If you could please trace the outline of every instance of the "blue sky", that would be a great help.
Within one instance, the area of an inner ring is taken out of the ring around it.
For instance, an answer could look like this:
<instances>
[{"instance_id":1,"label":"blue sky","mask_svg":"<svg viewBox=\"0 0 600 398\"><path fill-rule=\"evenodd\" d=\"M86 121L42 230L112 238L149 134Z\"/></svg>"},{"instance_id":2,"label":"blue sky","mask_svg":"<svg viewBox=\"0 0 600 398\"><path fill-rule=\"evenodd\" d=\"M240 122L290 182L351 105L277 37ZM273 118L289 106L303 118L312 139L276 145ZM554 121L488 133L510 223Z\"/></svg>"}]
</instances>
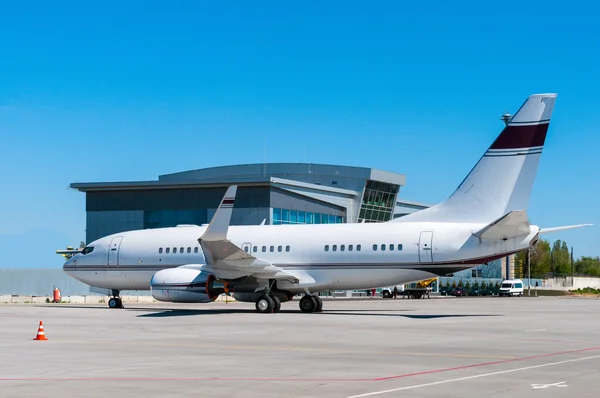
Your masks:
<instances>
[{"instance_id":1,"label":"blue sky","mask_svg":"<svg viewBox=\"0 0 600 398\"><path fill-rule=\"evenodd\" d=\"M558 97L529 209L531 221L544 227L593 221L597 226L547 236L573 244L576 256L599 255L600 215L597 204L600 137L598 133L600 24L596 23L599 7L591 2L432 2L252 1L205 2L199 1L159 1L51 2L25 1L4 4L0 19L0 169L0 243L5 267L59 267L63 262L53 251L85 239L85 194L66 189L71 182L155 179L160 174L228 164L264 162L308 162L366 166L406 174L407 184L400 193L406 199L436 204L452 192L502 129L501 113L515 112L529 93L558 92Z\"/></svg>"}]
</instances>

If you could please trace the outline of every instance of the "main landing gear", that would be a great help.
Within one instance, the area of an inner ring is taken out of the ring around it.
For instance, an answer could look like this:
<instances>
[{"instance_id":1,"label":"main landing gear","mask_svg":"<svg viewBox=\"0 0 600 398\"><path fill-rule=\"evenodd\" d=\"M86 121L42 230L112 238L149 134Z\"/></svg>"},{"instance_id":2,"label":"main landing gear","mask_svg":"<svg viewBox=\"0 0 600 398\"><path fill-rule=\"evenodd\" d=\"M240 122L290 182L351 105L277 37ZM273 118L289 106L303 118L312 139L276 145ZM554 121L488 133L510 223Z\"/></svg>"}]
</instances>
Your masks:
<instances>
[{"instance_id":1,"label":"main landing gear","mask_svg":"<svg viewBox=\"0 0 600 398\"><path fill-rule=\"evenodd\" d=\"M300 299L299 306L301 311L307 313L318 312L322 312L323 303L321 298L317 295L305 295Z\"/></svg>"},{"instance_id":2,"label":"main landing gear","mask_svg":"<svg viewBox=\"0 0 600 398\"><path fill-rule=\"evenodd\" d=\"M262 313L274 313L280 310L281 306L281 300L276 296L272 296L265 294L257 299L256 304L256 308L257 312Z\"/></svg>"},{"instance_id":3,"label":"main landing gear","mask_svg":"<svg viewBox=\"0 0 600 398\"><path fill-rule=\"evenodd\" d=\"M280 310L281 306L281 300L276 296L271 293L275 285L275 280L270 280L264 291L264 295L261 296L257 299L255 304L257 312L262 313L274 313Z\"/></svg>"},{"instance_id":4,"label":"main landing gear","mask_svg":"<svg viewBox=\"0 0 600 398\"><path fill-rule=\"evenodd\" d=\"M113 297L109 299L108 304L109 308L124 308L122 302L121 298L119 296L119 290L112 289L111 292Z\"/></svg>"}]
</instances>

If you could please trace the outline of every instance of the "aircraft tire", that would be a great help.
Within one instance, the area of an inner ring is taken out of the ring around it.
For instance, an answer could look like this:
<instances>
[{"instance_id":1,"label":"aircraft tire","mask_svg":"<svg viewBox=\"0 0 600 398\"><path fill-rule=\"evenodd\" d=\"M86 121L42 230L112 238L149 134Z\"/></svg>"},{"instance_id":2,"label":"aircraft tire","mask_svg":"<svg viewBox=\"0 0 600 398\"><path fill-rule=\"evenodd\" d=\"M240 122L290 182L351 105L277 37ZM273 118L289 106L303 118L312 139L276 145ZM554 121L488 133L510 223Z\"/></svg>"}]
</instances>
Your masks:
<instances>
[{"instance_id":1,"label":"aircraft tire","mask_svg":"<svg viewBox=\"0 0 600 398\"><path fill-rule=\"evenodd\" d=\"M315 312L322 312L323 305L323 301L322 300L319 296L315 295L314 294L313 299L317 302L314 313Z\"/></svg>"},{"instance_id":2,"label":"aircraft tire","mask_svg":"<svg viewBox=\"0 0 600 398\"><path fill-rule=\"evenodd\" d=\"M281 301L278 296L273 296L271 297L274 303L274 311L277 312L281 309Z\"/></svg>"},{"instance_id":3,"label":"aircraft tire","mask_svg":"<svg viewBox=\"0 0 600 398\"><path fill-rule=\"evenodd\" d=\"M310 313L314 312L317 307L317 300L313 297L315 296L309 296L307 295L302 297L299 303L300 310L305 313Z\"/></svg>"},{"instance_id":4,"label":"aircraft tire","mask_svg":"<svg viewBox=\"0 0 600 398\"><path fill-rule=\"evenodd\" d=\"M120 308L122 307L122 303L120 299L116 298L110 298L108 302L109 309L110 308Z\"/></svg>"},{"instance_id":5,"label":"aircraft tire","mask_svg":"<svg viewBox=\"0 0 600 398\"><path fill-rule=\"evenodd\" d=\"M269 313L273 312L275 306L275 302L274 301L270 296L266 295L259 297L256 302L256 308L257 312L262 313Z\"/></svg>"}]
</instances>

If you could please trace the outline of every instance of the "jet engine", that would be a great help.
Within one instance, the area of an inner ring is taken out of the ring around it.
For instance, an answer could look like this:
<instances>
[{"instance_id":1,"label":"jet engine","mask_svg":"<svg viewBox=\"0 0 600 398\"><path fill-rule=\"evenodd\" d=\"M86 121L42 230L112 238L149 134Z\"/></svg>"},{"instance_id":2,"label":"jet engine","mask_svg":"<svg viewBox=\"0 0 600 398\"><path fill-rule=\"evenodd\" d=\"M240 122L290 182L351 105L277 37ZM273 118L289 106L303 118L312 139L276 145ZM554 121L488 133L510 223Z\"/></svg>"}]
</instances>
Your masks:
<instances>
[{"instance_id":1,"label":"jet engine","mask_svg":"<svg viewBox=\"0 0 600 398\"><path fill-rule=\"evenodd\" d=\"M150 283L150 288L153 296L156 300L170 302L201 303L214 301L219 295L228 291L227 283L221 284L217 283L215 276L204 271L200 268L183 266L175 268L162 270L155 273Z\"/></svg>"}]
</instances>

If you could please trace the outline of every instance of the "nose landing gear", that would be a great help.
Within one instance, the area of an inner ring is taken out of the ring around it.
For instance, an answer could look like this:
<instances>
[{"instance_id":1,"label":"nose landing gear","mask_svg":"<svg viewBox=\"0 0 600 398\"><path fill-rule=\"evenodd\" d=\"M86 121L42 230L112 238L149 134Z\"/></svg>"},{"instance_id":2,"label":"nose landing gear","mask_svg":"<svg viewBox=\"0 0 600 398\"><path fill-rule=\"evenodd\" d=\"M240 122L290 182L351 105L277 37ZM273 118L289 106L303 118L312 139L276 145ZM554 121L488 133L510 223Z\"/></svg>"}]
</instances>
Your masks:
<instances>
[{"instance_id":1,"label":"nose landing gear","mask_svg":"<svg viewBox=\"0 0 600 398\"><path fill-rule=\"evenodd\" d=\"M112 289L112 295L113 297L109 299L108 304L109 308L124 308L121 298L119 296L119 290Z\"/></svg>"}]
</instances>

